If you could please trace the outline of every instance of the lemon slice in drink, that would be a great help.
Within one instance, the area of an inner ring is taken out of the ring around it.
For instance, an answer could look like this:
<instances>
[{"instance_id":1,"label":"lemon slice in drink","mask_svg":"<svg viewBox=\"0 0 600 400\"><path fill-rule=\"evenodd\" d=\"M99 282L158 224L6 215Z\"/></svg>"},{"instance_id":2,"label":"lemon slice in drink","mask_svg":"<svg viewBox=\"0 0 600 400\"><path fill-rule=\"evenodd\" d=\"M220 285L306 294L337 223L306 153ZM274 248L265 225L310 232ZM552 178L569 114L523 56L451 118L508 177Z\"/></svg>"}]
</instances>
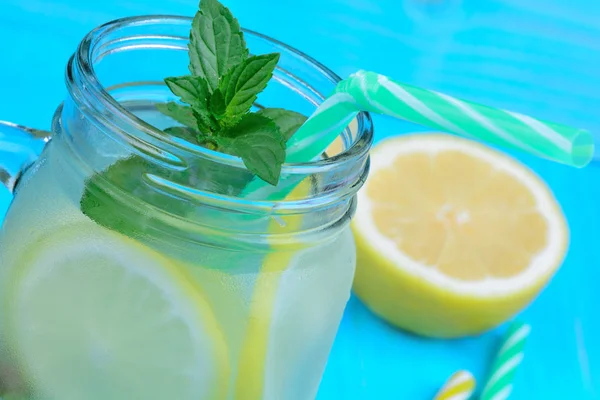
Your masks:
<instances>
[{"instance_id":1,"label":"lemon slice in drink","mask_svg":"<svg viewBox=\"0 0 600 400\"><path fill-rule=\"evenodd\" d=\"M10 319L13 344L24 369L43 398L66 400L124 400L145 399L209 400L225 398L229 376L228 355L222 334L204 297L177 266L156 252L128 238L92 224L82 224L76 227L70 227L35 245L21 262L13 287Z\"/></svg>"},{"instance_id":2,"label":"lemon slice in drink","mask_svg":"<svg viewBox=\"0 0 600 400\"><path fill-rule=\"evenodd\" d=\"M350 294L349 289L352 279L352 271L348 267L354 260L354 254L348 251L331 254L332 250L354 250L341 248L335 244L347 243L350 238L343 235L335 243L307 249L276 246L264 257L260 271L256 276L250 304L249 317L237 369L235 400L307 399L315 397L329 350L337 329L343 309ZM297 233L301 229L305 215L289 214L272 220L269 227L269 235ZM311 178L307 178L294 188L286 199L308 198L314 184ZM331 264L323 265L324 258Z\"/></svg>"},{"instance_id":3,"label":"lemon slice in drink","mask_svg":"<svg viewBox=\"0 0 600 400\"><path fill-rule=\"evenodd\" d=\"M370 177L358 197L358 209L353 224L358 250L358 263L354 286L355 292L373 311L395 325L416 333L436 337L454 337L478 333L498 325L528 304L546 284L564 258L568 240L568 228L561 210L547 186L528 168L507 156L471 141L446 135L426 134L404 136L383 141L372 152Z\"/></svg>"}]
</instances>

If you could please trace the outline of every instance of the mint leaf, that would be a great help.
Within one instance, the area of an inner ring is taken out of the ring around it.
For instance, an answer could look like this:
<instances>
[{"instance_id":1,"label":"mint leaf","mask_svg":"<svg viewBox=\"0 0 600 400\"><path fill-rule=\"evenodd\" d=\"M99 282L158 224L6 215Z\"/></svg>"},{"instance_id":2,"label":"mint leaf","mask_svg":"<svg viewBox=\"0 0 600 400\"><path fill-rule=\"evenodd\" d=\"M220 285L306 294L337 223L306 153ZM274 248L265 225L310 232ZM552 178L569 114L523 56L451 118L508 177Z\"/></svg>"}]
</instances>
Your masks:
<instances>
[{"instance_id":1,"label":"mint leaf","mask_svg":"<svg viewBox=\"0 0 600 400\"><path fill-rule=\"evenodd\" d=\"M200 4L200 10L193 19L189 47L189 56L190 60L189 69L193 75L205 78L211 91L217 89L219 80L225 73L248 57L248 52L239 23L233 16L230 11L216 0L202 0Z\"/></svg>"},{"instance_id":2,"label":"mint leaf","mask_svg":"<svg viewBox=\"0 0 600 400\"><path fill-rule=\"evenodd\" d=\"M173 93L180 97L182 101L190 105L192 109L192 113L196 121L195 125L184 124L193 128L197 127L201 132L210 132L219 129L216 120L208 109L209 97L211 96L205 79L201 77L184 76L182 77L173 77L164 79L166 83Z\"/></svg>"},{"instance_id":3,"label":"mint leaf","mask_svg":"<svg viewBox=\"0 0 600 400\"><path fill-rule=\"evenodd\" d=\"M164 130L164 132L172 136L177 137L192 143L209 148L213 150L216 149L210 136L193 129L185 127L171 127Z\"/></svg>"},{"instance_id":4,"label":"mint leaf","mask_svg":"<svg viewBox=\"0 0 600 400\"><path fill-rule=\"evenodd\" d=\"M191 76L183 76L181 77L174 77L166 78L165 82L174 94L180 97L183 102L188 104L198 110L208 110L208 98L210 94L206 80L204 78Z\"/></svg>"},{"instance_id":5,"label":"mint leaf","mask_svg":"<svg viewBox=\"0 0 600 400\"><path fill-rule=\"evenodd\" d=\"M226 106L224 98L222 93L220 89L216 89L212 94L209 100L209 110L212 115L218 120L223 118L225 114L226 110Z\"/></svg>"},{"instance_id":6,"label":"mint leaf","mask_svg":"<svg viewBox=\"0 0 600 400\"><path fill-rule=\"evenodd\" d=\"M228 130L226 135L215 137L215 141L221 151L241 157L248 170L272 185L277 185L281 171L281 167L285 159L285 140L276 124L266 117L255 114L247 114L234 126Z\"/></svg>"},{"instance_id":7,"label":"mint leaf","mask_svg":"<svg viewBox=\"0 0 600 400\"><path fill-rule=\"evenodd\" d=\"M119 232L134 239L138 239L151 235L156 236L160 231L160 226L165 216L143 204L137 204L131 201L131 196L164 212L180 216L193 215L197 208L189 201L173 197L162 190L149 184L146 175L151 174L175 183L197 189L233 196L237 196L253 177L252 173L237 168L221 165L212 161L201 159L192 160L192 164L185 171L163 169L158 165L139 156L135 155L119 160L103 171L95 174L87 180L80 202L80 207L83 213L98 224L108 229Z\"/></svg>"},{"instance_id":8,"label":"mint leaf","mask_svg":"<svg viewBox=\"0 0 600 400\"><path fill-rule=\"evenodd\" d=\"M230 121L234 121L249 111L256 99L258 94L264 90L268 82L271 78L280 56L277 52L263 55L255 56L250 57L235 67L224 76L219 84L219 88L224 95L225 102L227 106L226 112L226 116Z\"/></svg>"},{"instance_id":9,"label":"mint leaf","mask_svg":"<svg viewBox=\"0 0 600 400\"><path fill-rule=\"evenodd\" d=\"M171 127L164 130L164 132L172 136L177 137L183 139L187 141L194 142L197 138L199 136L199 132L187 127Z\"/></svg>"},{"instance_id":10,"label":"mint leaf","mask_svg":"<svg viewBox=\"0 0 600 400\"><path fill-rule=\"evenodd\" d=\"M258 127L262 127L266 126L269 128L277 129L277 126L273 122L273 121L266 117L255 113L249 113L241 117L239 121L234 125L220 132L220 136L230 138L235 138L243 135L249 132L255 131Z\"/></svg>"},{"instance_id":11,"label":"mint leaf","mask_svg":"<svg viewBox=\"0 0 600 400\"><path fill-rule=\"evenodd\" d=\"M203 133L209 135L213 132L217 131L219 129L219 125L217 121L211 113L207 110L201 110L193 108L193 114L196 118L197 124L198 129Z\"/></svg>"},{"instance_id":12,"label":"mint leaf","mask_svg":"<svg viewBox=\"0 0 600 400\"><path fill-rule=\"evenodd\" d=\"M161 112L185 126L193 129L197 129L204 133L209 133L216 128L216 123L208 111L199 112L190 107L173 102L167 103L159 103L154 106Z\"/></svg>"},{"instance_id":13,"label":"mint leaf","mask_svg":"<svg viewBox=\"0 0 600 400\"><path fill-rule=\"evenodd\" d=\"M162 113L166 115L185 126L195 128L198 123L191 108L187 106L184 106L174 102L167 103L159 103L154 106Z\"/></svg>"},{"instance_id":14,"label":"mint leaf","mask_svg":"<svg viewBox=\"0 0 600 400\"><path fill-rule=\"evenodd\" d=\"M94 175L87 181L80 203L82 212L98 224L112 230L117 231L133 238L138 238L148 234L158 214L154 214L148 210L130 203L123 193L127 194L150 204L167 210L172 213L181 214L191 211L189 203L174 198L160 192L148 185L145 178L145 174L154 174L167 178L172 174L181 172L163 171L159 166L148 161L139 156L134 155L128 158L119 160L104 171ZM117 186L118 190L111 186Z\"/></svg>"},{"instance_id":15,"label":"mint leaf","mask_svg":"<svg viewBox=\"0 0 600 400\"><path fill-rule=\"evenodd\" d=\"M279 128L286 141L288 141L294 134L306 121L308 117L296 112L279 108L266 108L258 111L257 114L267 117L273 121Z\"/></svg>"}]
</instances>

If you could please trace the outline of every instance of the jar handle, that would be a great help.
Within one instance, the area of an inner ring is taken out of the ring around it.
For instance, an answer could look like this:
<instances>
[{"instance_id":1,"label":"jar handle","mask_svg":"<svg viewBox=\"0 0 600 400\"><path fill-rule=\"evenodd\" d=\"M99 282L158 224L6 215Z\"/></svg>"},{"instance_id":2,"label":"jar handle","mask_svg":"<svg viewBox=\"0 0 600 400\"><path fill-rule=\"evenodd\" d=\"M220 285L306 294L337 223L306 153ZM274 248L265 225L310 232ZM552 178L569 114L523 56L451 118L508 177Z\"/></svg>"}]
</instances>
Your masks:
<instances>
[{"instance_id":1,"label":"jar handle","mask_svg":"<svg viewBox=\"0 0 600 400\"><path fill-rule=\"evenodd\" d=\"M51 137L51 133L46 131L21 126L10 122L0 121L0 183L6 186L10 192L13 192L23 171L33 163L37 159L44 147Z\"/></svg>"}]
</instances>

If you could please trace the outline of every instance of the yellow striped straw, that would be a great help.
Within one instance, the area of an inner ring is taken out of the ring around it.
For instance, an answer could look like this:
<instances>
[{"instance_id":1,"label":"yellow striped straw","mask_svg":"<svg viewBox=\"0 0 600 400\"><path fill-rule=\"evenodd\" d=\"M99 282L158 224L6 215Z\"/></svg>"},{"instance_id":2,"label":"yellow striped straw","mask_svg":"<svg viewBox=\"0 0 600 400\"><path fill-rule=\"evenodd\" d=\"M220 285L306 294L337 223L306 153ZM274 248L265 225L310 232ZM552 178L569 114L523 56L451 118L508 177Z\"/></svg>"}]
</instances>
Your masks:
<instances>
[{"instance_id":1,"label":"yellow striped straw","mask_svg":"<svg viewBox=\"0 0 600 400\"><path fill-rule=\"evenodd\" d=\"M434 400L468 400L476 389L476 382L473 376L469 371L461 370L453 374L437 394Z\"/></svg>"}]
</instances>

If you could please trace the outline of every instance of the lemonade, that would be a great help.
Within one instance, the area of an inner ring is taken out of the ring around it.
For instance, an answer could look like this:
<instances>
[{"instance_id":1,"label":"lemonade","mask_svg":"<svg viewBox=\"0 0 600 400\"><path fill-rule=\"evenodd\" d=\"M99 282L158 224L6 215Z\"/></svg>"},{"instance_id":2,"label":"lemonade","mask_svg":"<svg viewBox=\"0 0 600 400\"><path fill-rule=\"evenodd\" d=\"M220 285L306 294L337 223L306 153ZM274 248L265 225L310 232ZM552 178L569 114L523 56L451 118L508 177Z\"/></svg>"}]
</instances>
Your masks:
<instances>
[{"instance_id":1,"label":"lemonade","mask_svg":"<svg viewBox=\"0 0 600 400\"><path fill-rule=\"evenodd\" d=\"M2 393L46 400L223 400L307 400L315 397L342 314L350 294L355 265L355 247L349 224L355 208L355 194L366 177L368 150L373 130L364 115L342 135L341 152L336 159L283 168L282 177L302 178L302 183L284 199L275 201L239 195L248 180L248 169L232 156L197 149L160 131L170 125L155 105L170 100L166 87L155 83L179 67L191 20L184 18L139 18L114 22L89 35L68 67L69 96L55 117L52 141L19 181L13 202L0 231L0 379ZM310 113L324 97L314 91L331 92L337 77L295 51L258 35L246 33L246 40L255 48L276 49L282 54L276 79L259 99L272 107L287 106ZM96 63L92 72L81 67L91 60ZM358 141L360 152L347 150Z\"/></svg>"},{"instance_id":2,"label":"lemonade","mask_svg":"<svg viewBox=\"0 0 600 400\"><path fill-rule=\"evenodd\" d=\"M65 166L68 162L57 158L56 140L21 183L14 203L6 217L0 238L3 353L10 362L4 369L21 376L27 389L44 399L162 399L170 397L180 399L303 399L314 398L345 305L349 297L355 262L354 243L347 225L329 240L319 245L282 254L271 271L261 272L268 253L247 251L242 254L199 244L182 245L168 241L141 243L97 225L82 213L78 203L84 186ZM260 346L262 341L267 346L250 361L255 371L252 376L238 374L245 348ZM248 325L258 318L268 328L254 337L246 335ZM259 278L263 293L254 292ZM245 396L252 387L259 394Z\"/></svg>"}]
</instances>

